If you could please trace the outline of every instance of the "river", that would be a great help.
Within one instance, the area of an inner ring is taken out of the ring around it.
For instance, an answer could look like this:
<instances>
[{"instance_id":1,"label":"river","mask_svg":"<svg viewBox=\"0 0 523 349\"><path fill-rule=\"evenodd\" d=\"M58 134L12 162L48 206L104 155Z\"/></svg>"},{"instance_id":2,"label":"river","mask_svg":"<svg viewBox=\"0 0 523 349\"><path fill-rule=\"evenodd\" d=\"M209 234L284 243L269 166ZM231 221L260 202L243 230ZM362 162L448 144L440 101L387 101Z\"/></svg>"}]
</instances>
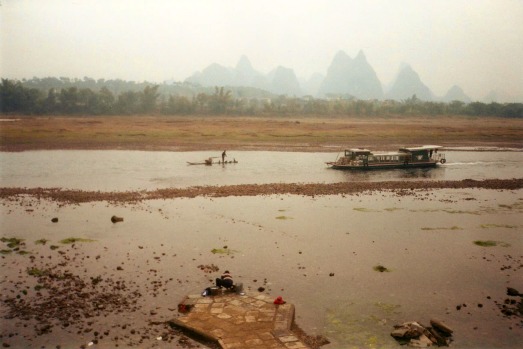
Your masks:
<instances>
[{"instance_id":1,"label":"river","mask_svg":"<svg viewBox=\"0 0 523 349\"><path fill-rule=\"evenodd\" d=\"M341 171L329 169L324 162L336 160L337 153L276 152L260 151L229 151L227 159L239 161L234 164L206 166L202 165L188 165L187 162L201 162L211 156L219 156L220 152L176 152L124 151L115 150L105 151L71 151L31 151L15 153L0 152L1 177L1 185L7 187L37 187L111 191L142 190L152 190L161 188L209 185L257 184L266 183L332 183L348 181L376 181L426 179L435 180L450 180L499 178L506 179L523 177L523 151L456 151L446 152L447 163L431 169L420 169L361 172Z\"/></svg>"},{"instance_id":2,"label":"river","mask_svg":"<svg viewBox=\"0 0 523 349\"><path fill-rule=\"evenodd\" d=\"M86 347L93 339L93 332L110 331L111 336L98 339L97 348L113 348L124 340L141 348L160 348L150 321L164 321L177 314L172 309L185 295L200 292L217 276L201 272L199 265L216 265L222 271L228 268L250 293L262 286L274 297L279 295L296 306L296 321L307 333L324 335L332 341L325 349L358 348L400 348L390 336L394 324L417 320L427 325L432 317L443 321L455 330L453 346L457 348L518 348L523 340L521 317L504 317L499 308L505 302L507 285L523 291L523 242L523 194L521 190L445 189L404 193L381 192L311 197L293 195L155 200L134 204L97 202L77 205L66 205L37 199L2 200L0 207L0 236L23 238L31 257L14 254L3 255L0 264L3 297L17 294L23 299L37 296L27 269L34 265L42 269L67 257L66 270L92 278L98 276L120 280L139 288L142 295L140 310L93 318L78 328L54 326L51 333L35 336L32 324L20 319L0 319L0 327L4 341L14 347ZM447 163L434 169L363 172L347 172L328 169L324 162L336 159L337 153L313 153L229 151L229 160L236 159L239 163L213 166L188 165L186 161L200 161L215 154L208 152L81 151L33 151L17 153L0 153L2 187L54 187L105 191L148 190L170 187L285 182L316 183L423 179L432 180L449 180L523 177L523 152L477 151L456 150L446 152ZM70 248L61 246L59 240L72 237L93 240ZM47 239L57 250L34 243L39 239ZM112 215L123 217L123 222L114 224L109 220ZM478 246L473 241L492 241L494 246ZM226 246L229 254L212 253ZM374 271L378 265L386 267L388 272ZM141 342L140 332L150 338ZM179 348L174 340L169 347Z\"/></svg>"}]
</instances>

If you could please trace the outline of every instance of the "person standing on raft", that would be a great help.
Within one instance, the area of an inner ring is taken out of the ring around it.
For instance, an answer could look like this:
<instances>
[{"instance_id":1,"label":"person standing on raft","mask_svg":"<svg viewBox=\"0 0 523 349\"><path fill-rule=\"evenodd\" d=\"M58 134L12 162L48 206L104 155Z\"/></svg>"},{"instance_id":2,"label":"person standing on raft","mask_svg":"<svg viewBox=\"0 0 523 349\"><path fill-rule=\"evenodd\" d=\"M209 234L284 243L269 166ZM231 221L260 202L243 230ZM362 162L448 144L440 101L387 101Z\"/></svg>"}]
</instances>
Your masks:
<instances>
[{"instance_id":1,"label":"person standing on raft","mask_svg":"<svg viewBox=\"0 0 523 349\"><path fill-rule=\"evenodd\" d=\"M222 154L222 163L225 163L225 158L227 155L226 154L226 150L224 150Z\"/></svg>"}]
</instances>

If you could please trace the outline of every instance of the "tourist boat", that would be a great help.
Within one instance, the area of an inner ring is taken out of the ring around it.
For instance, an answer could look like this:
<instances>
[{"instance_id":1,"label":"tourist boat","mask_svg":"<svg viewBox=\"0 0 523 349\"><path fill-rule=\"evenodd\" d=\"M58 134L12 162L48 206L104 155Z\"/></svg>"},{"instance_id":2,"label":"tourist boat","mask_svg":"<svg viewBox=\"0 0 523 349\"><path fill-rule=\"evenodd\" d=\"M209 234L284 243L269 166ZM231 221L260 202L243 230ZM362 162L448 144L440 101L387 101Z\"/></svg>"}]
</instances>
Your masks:
<instances>
[{"instance_id":1,"label":"tourist boat","mask_svg":"<svg viewBox=\"0 0 523 349\"><path fill-rule=\"evenodd\" d=\"M438 152L443 146L431 145L424 145L417 147L409 147L401 148L396 152L372 152L368 149L356 148L345 150L344 155L333 162L327 162L327 165L334 169L362 170L381 169L406 168L414 168L433 167L446 163L445 154Z\"/></svg>"}]
</instances>

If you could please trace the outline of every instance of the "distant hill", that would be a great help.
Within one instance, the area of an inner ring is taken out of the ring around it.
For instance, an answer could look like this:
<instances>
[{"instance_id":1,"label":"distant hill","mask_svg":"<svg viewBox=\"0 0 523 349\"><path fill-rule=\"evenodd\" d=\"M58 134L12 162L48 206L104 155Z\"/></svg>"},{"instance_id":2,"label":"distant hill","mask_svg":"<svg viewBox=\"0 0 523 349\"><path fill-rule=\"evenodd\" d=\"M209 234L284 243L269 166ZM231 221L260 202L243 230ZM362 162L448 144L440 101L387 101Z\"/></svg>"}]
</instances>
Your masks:
<instances>
[{"instance_id":1,"label":"distant hill","mask_svg":"<svg viewBox=\"0 0 523 349\"><path fill-rule=\"evenodd\" d=\"M455 85L448 90L448 91L442 99L443 102L461 101L466 103L470 103L471 102L471 98L467 96L464 92L459 86Z\"/></svg>"},{"instance_id":2,"label":"distant hill","mask_svg":"<svg viewBox=\"0 0 523 349\"><path fill-rule=\"evenodd\" d=\"M350 95L360 99L383 99L383 91L382 86L374 70L367 61L363 51L359 52L355 59L351 59L345 52L339 50L328 69L327 74L319 89L319 95Z\"/></svg>"},{"instance_id":3,"label":"distant hill","mask_svg":"<svg viewBox=\"0 0 523 349\"><path fill-rule=\"evenodd\" d=\"M230 68L214 63L210 65L200 72L195 73L184 81L203 86L219 86L238 87L240 86L264 89L272 93L294 96L302 96L301 88L293 69L285 68L280 66L265 76L253 68L247 57L244 54L240 59L235 68Z\"/></svg>"},{"instance_id":4,"label":"distant hill","mask_svg":"<svg viewBox=\"0 0 523 349\"><path fill-rule=\"evenodd\" d=\"M270 85L269 90L274 93L282 95L297 96L302 96L303 94L301 90L300 85L296 76L293 70L285 67L280 66L270 73L269 72L269 77Z\"/></svg>"},{"instance_id":5,"label":"distant hill","mask_svg":"<svg viewBox=\"0 0 523 349\"><path fill-rule=\"evenodd\" d=\"M319 73L315 73L307 80L304 79L300 81L300 85L304 94L306 95L313 96L317 96L322 83L325 78L326 77Z\"/></svg>"},{"instance_id":6,"label":"distant hill","mask_svg":"<svg viewBox=\"0 0 523 349\"><path fill-rule=\"evenodd\" d=\"M214 63L187 78L184 82L194 84L205 88L219 86L224 86L232 89L240 87L250 88L252 92L264 90L271 94L283 95L300 97L306 95L316 97L330 97L334 96L367 100L372 99L389 99L401 101L410 98L414 95L420 100L449 102L457 100L467 103L471 102L471 98L467 96L459 86L453 85L443 97L435 96L429 87L425 85L417 72L409 65L405 64L400 68L396 78L390 85L386 92L374 69L369 63L363 51L359 51L354 59L340 50L334 57L328 68L325 76L319 73L314 74L308 79L298 78L292 68L279 66L266 75L257 71L246 56L242 55L235 67L227 67ZM503 93L493 91L482 100L486 102L502 102L515 101L519 99Z\"/></svg>"},{"instance_id":7,"label":"distant hill","mask_svg":"<svg viewBox=\"0 0 523 349\"><path fill-rule=\"evenodd\" d=\"M400 70L390 90L386 94L386 99L403 100L409 98L411 98L414 94L419 100L430 101L434 99L433 94L429 88L422 82L418 74L414 71L410 65L405 64Z\"/></svg>"}]
</instances>

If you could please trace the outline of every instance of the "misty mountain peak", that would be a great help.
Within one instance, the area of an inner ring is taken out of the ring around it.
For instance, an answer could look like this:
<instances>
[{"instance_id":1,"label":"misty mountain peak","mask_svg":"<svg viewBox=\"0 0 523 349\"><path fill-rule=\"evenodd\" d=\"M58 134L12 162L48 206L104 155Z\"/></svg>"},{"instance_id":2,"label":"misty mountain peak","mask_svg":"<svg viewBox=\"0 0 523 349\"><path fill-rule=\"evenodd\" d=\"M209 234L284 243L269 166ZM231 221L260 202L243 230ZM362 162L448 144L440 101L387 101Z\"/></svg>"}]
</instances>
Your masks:
<instances>
[{"instance_id":1,"label":"misty mountain peak","mask_svg":"<svg viewBox=\"0 0 523 349\"><path fill-rule=\"evenodd\" d=\"M240 57L240 59L237 64L235 69L239 71L250 71L248 72L254 71L254 70L250 61L245 54Z\"/></svg>"},{"instance_id":2,"label":"misty mountain peak","mask_svg":"<svg viewBox=\"0 0 523 349\"><path fill-rule=\"evenodd\" d=\"M344 66L342 65L350 64L352 61L351 57L348 56L344 51L340 50L335 56L331 64L331 68L333 66Z\"/></svg>"},{"instance_id":3,"label":"misty mountain peak","mask_svg":"<svg viewBox=\"0 0 523 349\"><path fill-rule=\"evenodd\" d=\"M363 51L364 50L360 50L355 58L355 61L362 62L367 62L366 57Z\"/></svg>"},{"instance_id":4,"label":"misty mountain peak","mask_svg":"<svg viewBox=\"0 0 523 349\"><path fill-rule=\"evenodd\" d=\"M360 50L357 56L353 61L345 52L341 51L337 53L328 69L327 74L318 92L323 95L333 94L338 95L349 95L363 99L379 99L383 97L383 91L379 80L374 70L368 63L362 50Z\"/></svg>"},{"instance_id":5,"label":"misty mountain peak","mask_svg":"<svg viewBox=\"0 0 523 349\"><path fill-rule=\"evenodd\" d=\"M393 99L400 100L409 98L415 95L422 100L429 101L433 99L433 95L429 88L422 82L417 72L408 64L402 63L400 70L394 83L387 95L388 99Z\"/></svg>"},{"instance_id":6,"label":"misty mountain peak","mask_svg":"<svg viewBox=\"0 0 523 349\"><path fill-rule=\"evenodd\" d=\"M460 87L456 85L453 85L442 99L445 102L460 101L468 103L471 102L470 96L469 98Z\"/></svg>"},{"instance_id":7,"label":"misty mountain peak","mask_svg":"<svg viewBox=\"0 0 523 349\"><path fill-rule=\"evenodd\" d=\"M293 69L287 68L280 65L274 71L269 74L271 77L271 91L280 94L285 94L298 96L302 94L302 92L297 78L295 74Z\"/></svg>"}]
</instances>

